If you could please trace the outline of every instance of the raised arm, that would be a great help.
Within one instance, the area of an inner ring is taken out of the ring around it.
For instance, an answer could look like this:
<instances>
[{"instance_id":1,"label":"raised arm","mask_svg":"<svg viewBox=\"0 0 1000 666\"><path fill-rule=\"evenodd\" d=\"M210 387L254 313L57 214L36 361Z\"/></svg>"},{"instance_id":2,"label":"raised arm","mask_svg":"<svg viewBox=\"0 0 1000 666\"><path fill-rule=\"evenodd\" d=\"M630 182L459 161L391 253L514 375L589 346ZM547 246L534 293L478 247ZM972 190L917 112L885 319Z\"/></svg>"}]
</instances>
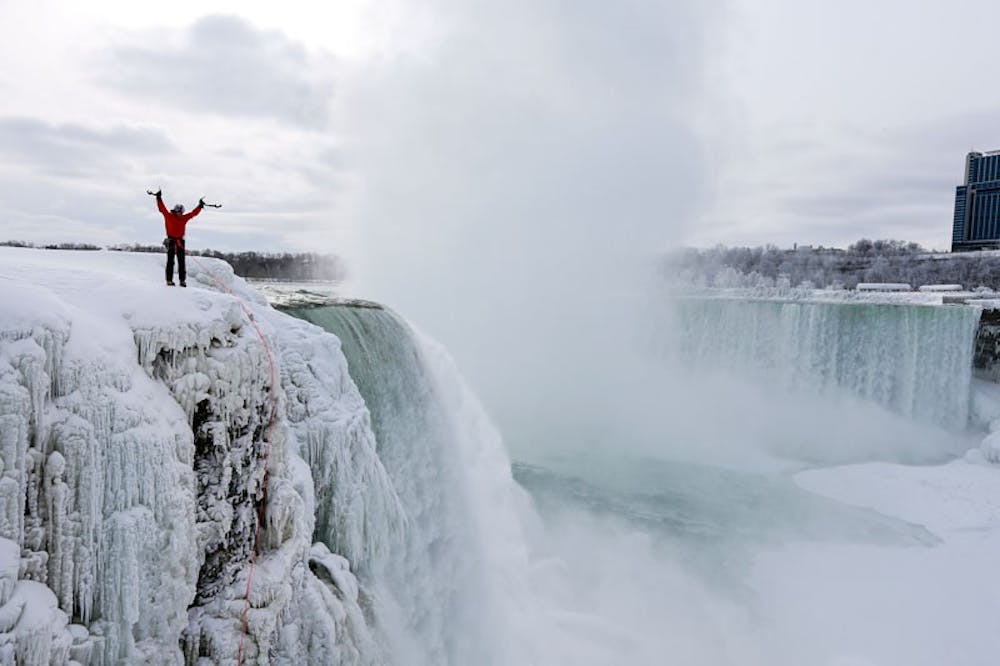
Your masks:
<instances>
[{"instance_id":1,"label":"raised arm","mask_svg":"<svg viewBox=\"0 0 1000 666\"><path fill-rule=\"evenodd\" d=\"M156 196L157 206L160 213L166 216L169 212L163 203L161 193L157 191Z\"/></svg>"},{"instance_id":2,"label":"raised arm","mask_svg":"<svg viewBox=\"0 0 1000 666\"><path fill-rule=\"evenodd\" d=\"M182 219L186 222L192 218L196 216L203 210L204 206L204 202L200 200L199 201L198 205L190 212L182 216Z\"/></svg>"}]
</instances>

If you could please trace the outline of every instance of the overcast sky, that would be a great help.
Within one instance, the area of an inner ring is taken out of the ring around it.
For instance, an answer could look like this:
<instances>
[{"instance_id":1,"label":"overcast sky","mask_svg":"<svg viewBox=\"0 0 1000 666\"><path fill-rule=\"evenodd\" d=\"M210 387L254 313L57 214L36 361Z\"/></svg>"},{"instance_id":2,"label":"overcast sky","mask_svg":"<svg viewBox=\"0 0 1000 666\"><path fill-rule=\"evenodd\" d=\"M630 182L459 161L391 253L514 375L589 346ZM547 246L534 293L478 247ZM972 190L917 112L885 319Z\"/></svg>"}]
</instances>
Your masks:
<instances>
[{"instance_id":1,"label":"overcast sky","mask_svg":"<svg viewBox=\"0 0 1000 666\"><path fill-rule=\"evenodd\" d=\"M907 239L935 248L948 247L953 193L967 149L1000 149L1000 94L992 67L1000 3L983 0L914 3L901 0L786 0L676 1L514 0L505 3L451 0L341 0L337 2L176 2L161 6L121 1L3 0L0 11L0 238L34 241L158 242L163 230L144 189L163 187L167 201L193 205L201 195L225 205L192 223L190 245L220 249L327 250L358 258L405 256L429 241L439 249L485 246L479 260L510 261L508 250L533 242L549 248L575 234L598 246L623 242L654 249L676 243L845 245L862 236Z\"/></svg>"}]
</instances>

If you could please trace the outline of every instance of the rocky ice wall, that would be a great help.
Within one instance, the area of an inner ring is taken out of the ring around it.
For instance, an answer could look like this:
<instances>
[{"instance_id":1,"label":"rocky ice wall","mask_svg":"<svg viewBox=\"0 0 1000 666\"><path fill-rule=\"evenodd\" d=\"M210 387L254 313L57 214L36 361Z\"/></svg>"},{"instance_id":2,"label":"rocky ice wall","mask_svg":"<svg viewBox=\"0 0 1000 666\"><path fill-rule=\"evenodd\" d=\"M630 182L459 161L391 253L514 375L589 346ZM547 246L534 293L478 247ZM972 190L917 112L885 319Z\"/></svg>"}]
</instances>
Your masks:
<instances>
[{"instance_id":1,"label":"rocky ice wall","mask_svg":"<svg viewBox=\"0 0 1000 666\"><path fill-rule=\"evenodd\" d=\"M974 362L974 372L977 377L993 382L1000 382L1000 311L994 302L982 310L975 343Z\"/></svg>"},{"instance_id":2,"label":"rocky ice wall","mask_svg":"<svg viewBox=\"0 0 1000 666\"><path fill-rule=\"evenodd\" d=\"M215 277L194 269L188 278L192 289L163 291L156 257L115 256L111 274L106 253L58 253L59 264L50 264L51 254L20 250L4 254L0 316L0 664L222 663L236 661L250 555L262 488L265 445L270 447L266 503L243 648L244 663L309 664L374 664L381 660L363 610L364 596L344 555L364 561L393 537L396 497L384 482L364 404L347 376L336 338L275 312L222 263L205 260ZM219 282L239 292L276 354L278 422L267 437L271 387L265 348L234 297L214 292ZM317 506L315 487L355 487L337 507ZM316 514L342 553L312 542ZM300 451L325 470L315 480Z\"/></svg>"},{"instance_id":3,"label":"rocky ice wall","mask_svg":"<svg viewBox=\"0 0 1000 666\"><path fill-rule=\"evenodd\" d=\"M49 613L63 625L67 616L75 622L72 657L84 663L112 663L128 658L160 661L164 643L177 637L186 623L186 605L163 602L190 597L198 567L193 512L194 482L190 431L183 428L182 411L160 408L168 404L168 391L145 375L133 356L129 365L112 349L116 344L135 349L125 330L110 330L99 343L89 337L99 330L93 321L79 324L75 313L50 292L22 285L27 312L5 309L0 330L0 415L3 426L2 536L17 546L20 557L17 587L30 582L46 587L58 602L59 610ZM0 612L9 616L7 642L14 645L15 663L60 663L55 654L68 640L51 632L49 648L38 632L31 634L34 646L24 650L22 622L38 616L36 600L30 597L18 613L7 598ZM36 311L39 302L46 303L47 319L39 322Z\"/></svg>"}]
</instances>

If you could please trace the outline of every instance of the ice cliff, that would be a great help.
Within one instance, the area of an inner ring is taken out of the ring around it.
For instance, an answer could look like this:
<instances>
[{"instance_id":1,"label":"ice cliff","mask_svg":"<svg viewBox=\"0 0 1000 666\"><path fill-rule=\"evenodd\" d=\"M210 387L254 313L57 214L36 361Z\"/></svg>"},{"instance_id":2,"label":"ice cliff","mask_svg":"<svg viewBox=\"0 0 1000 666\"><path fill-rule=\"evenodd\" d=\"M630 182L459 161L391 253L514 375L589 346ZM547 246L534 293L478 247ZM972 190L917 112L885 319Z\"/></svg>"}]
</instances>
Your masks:
<instances>
[{"instance_id":1,"label":"ice cliff","mask_svg":"<svg viewBox=\"0 0 1000 666\"><path fill-rule=\"evenodd\" d=\"M242 649L243 663L320 664L373 664L383 659L371 631L370 609L350 563L370 563L400 535L405 521L389 478L376 453L369 412L350 377L336 337L275 311L223 263L205 259L189 273L187 290L162 286L160 256L98 252L59 252L1 248L0 259L0 664L235 663L241 640L249 568L261 497L264 505ZM278 386L271 387L271 354Z\"/></svg>"}]
</instances>

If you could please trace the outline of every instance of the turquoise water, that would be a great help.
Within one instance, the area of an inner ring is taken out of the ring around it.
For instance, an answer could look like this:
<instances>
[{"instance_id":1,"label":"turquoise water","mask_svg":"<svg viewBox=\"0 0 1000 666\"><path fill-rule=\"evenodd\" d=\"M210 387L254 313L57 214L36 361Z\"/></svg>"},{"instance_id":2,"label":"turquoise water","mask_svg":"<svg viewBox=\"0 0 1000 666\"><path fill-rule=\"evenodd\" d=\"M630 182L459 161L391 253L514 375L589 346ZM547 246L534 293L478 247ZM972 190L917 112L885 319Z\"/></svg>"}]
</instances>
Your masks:
<instances>
[{"instance_id":1,"label":"turquoise water","mask_svg":"<svg viewBox=\"0 0 1000 666\"><path fill-rule=\"evenodd\" d=\"M677 460L653 459L636 455L578 454L570 456L550 457L530 463L514 462L514 478L531 493L544 520L558 523L568 512L581 511L619 523L622 528L648 534L673 561L680 562L708 585L727 594L742 594L750 562L758 551L793 541L927 547L940 541L924 528L862 508L850 507L798 488L789 472L754 473Z\"/></svg>"}]
</instances>

